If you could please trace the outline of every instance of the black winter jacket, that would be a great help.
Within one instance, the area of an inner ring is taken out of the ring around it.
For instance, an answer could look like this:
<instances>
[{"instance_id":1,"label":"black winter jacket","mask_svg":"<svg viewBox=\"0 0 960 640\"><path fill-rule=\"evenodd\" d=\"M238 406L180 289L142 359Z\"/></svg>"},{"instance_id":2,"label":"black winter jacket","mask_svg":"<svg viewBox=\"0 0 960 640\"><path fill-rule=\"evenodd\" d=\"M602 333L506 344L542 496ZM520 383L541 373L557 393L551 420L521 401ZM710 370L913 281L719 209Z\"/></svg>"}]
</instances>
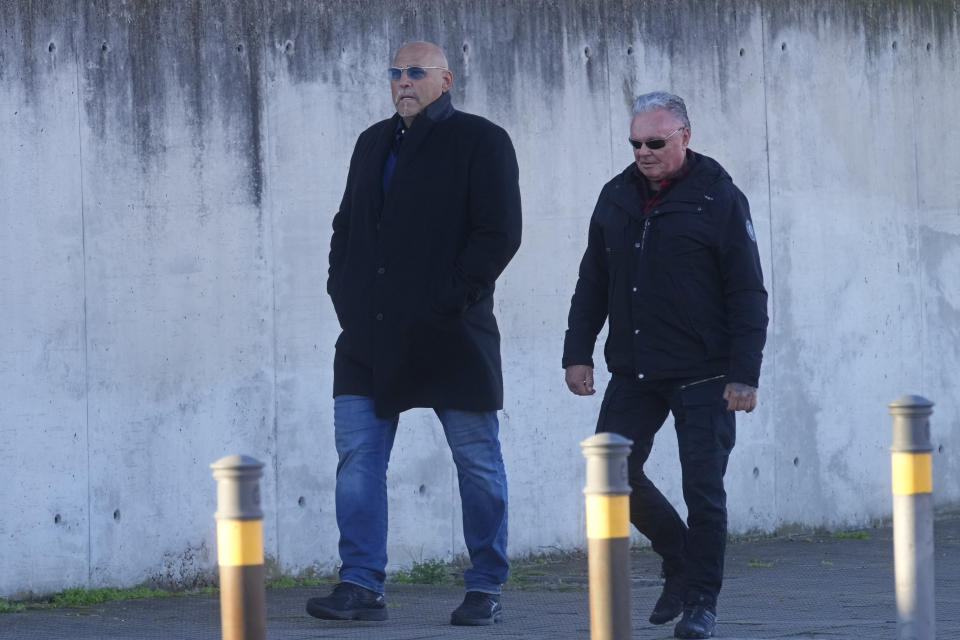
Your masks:
<instances>
[{"instance_id":1,"label":"black winter jacket","mask_svg":"<svg viewBox=\"0 0 960 640\"><path fill-rule=\"evenodd\" d=\"M639 181L645 180L634 163L604 186L591 219L587 249L580 266L579 277L571 303L564 346L563 367L576 364L593 365L592 352L605 320L609 320L605 354L609 371L645 379L674 379L728 374L728 382L741 382L757 388L768 319L760 261L747 200L725 171L715 160L688 150L687 172L643 213L645 203Z\"/></svg>"},{"instance_id":2,"label":"black winter jacket","mask_svg":"<svg viewBox=\"0 0 960 640\"><path fill-rule=\"evenodd\" d=\"M503 392L498 328L493 311L494 283L519 247L521 235L521 209L516 156L507 132L482 117L456 111L445 93L418 115L404 136L388 192L382 193L383 166L396 132L399 115L375 124L361 134L354 149L343 200L333 222L327 287L343 331L337 342L334 369L334 393L355 393L373 396L378 415L389 415L414 407L488 411L501 408Z\"/></svg>"}]
</instances>

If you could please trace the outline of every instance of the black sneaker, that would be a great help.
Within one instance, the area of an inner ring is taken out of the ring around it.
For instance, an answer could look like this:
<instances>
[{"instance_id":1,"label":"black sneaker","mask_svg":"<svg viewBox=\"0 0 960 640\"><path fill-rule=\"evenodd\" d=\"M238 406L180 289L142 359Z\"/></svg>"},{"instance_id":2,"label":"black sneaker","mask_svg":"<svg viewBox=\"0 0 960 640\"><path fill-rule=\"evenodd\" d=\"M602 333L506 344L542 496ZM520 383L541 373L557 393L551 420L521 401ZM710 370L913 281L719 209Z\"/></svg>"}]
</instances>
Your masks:
<instances>
[{"instance_id":1,"label":"black sneaker","mask_svg":"<svg viewBox=\"0 0 960 640\"><path fill-rule=\"evenodd\" d=\"M675 638L694 639L704 639L712 637L716 622L716 614L707 605L685 605L682 620L675 626L674 633Z\"/></svg>"},{"instance_id":2,"label":"black sneaker","mask_svg":"<svg viewBox=\"0 0 960 640\"><path fill-rule=\"evenodd\" d=\"M467 591L463 603L451 614L451 625L474 626L489 625L502 622L503 616L499 595L475 591Z\"/></svg>"},{"instance_id":3,"label":"black sneaker","mask_svg":"<svg viewBox=\"0 0 960 640\"><path fill-rule=\"evenodd\" d=\"M307 601L306 610L313 617L330 620L354 620L377 621L387 620L388 614L383 595L350 582L342 582L336 585L329 596L320 598L311 598Z\"/></svg>"},{"instance_id":4,"label":"black sneaker","mask_svg":"<svg viewBox=\"0 0 960 640\"><path fill-rule=\"evenodd\" d=\"M674 619L682 613L684 609L684 603L682 598L679 593L673 590L669 582L665 586L649 617L650 624L658 625L662 625Z\"/></svg>"}]
</instances>

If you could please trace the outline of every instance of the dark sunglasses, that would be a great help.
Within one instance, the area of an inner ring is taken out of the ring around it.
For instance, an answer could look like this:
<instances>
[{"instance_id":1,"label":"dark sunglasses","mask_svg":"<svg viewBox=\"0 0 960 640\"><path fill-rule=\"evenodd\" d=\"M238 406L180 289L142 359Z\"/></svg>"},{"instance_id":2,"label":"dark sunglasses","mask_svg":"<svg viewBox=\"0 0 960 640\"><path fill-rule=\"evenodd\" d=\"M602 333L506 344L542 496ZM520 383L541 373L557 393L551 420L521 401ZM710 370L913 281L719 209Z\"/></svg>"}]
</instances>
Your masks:
<instances>
[{"instance_id":1,"label":"dark sunglasses","mask_svg":"<svg viewBox=\"0 0 960 640\"><path fill-rule=\"evenodd\" d=\"M426 70L431 69L440 69L446 71L446 68L437 66L409 66L405 67L391 67L387 70L389 79L395 81L400 79L404 71L406 71L408 78L412 80L419 80L426 76Z\"/></svg>"},{"instance_id":2,"label":"dark sunglasses","mask_svg":"<svg viewBox=\"0 0 960 640\"><path fill-rule=\"evenodd\" d=\"M666 144L667 140L686 127L680 127L664 138L660 139L652 139L644 141L635 140L631 138L629 140L630 144L636 149L641 149L645 143L648 149L655 150L663 148Z\"/></svg>"}]
</instances>

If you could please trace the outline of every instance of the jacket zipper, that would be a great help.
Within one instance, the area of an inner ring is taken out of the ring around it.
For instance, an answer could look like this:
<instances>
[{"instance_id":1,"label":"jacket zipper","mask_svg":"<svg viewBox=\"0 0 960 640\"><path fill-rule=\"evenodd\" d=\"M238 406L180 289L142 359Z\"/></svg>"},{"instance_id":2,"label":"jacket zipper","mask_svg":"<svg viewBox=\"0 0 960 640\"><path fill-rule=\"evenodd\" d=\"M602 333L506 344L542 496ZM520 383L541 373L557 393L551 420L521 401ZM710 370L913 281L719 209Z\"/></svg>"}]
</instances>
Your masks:
<instances>
[{"instance_id":1,"label":"jacket zipper","mask_svg":"<svg viewBox=\"0 0 960 640\"><path fill-rule=\"evenodd\" d=\"M641 245L640 250L642 255L644 250L646 237L647 237L647 232L650 225L650 221L649 218L645 220L644 225L641 241Z\"/></svg>"},{"instance_id":2,"label":"jacket zipper","mask_svg":"<svg viewBox=\"0 0 960 640\"><path fill-rule=\"evenodd\" d=\"M679 389L682 390L708 382L724 378L726 374L723 374L695 381L680 386Z\"/></svg>"}]
</instances>

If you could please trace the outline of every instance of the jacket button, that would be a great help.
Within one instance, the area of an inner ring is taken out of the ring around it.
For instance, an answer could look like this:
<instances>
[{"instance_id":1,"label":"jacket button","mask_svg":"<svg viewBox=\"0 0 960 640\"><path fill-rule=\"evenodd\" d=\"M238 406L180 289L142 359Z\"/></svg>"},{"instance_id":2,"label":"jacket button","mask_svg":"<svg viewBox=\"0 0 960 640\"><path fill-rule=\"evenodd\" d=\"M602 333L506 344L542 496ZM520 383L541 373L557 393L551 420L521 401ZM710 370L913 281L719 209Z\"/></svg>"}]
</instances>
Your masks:
<instances>
[{"instance_id":1,"label":"jacket button","mask_svg":"<svg viewBox=\"0 0 960 640\"><path fill-rule=\"evenodd\" d=\"M642 373L638 373L637 376L637 378L642 380L644 378L644 374Z\"/></svg>"},{"instance_id":2,"label":"jacket button","mask_svg":"<svg viewBox=\"0 0 960 640\"><path fill-rule=\"evenodd\" d=\"M376 319L376 320L380 321L383 320L383 314L381 313L377 313L375 317Z\"/></svg>"},{"instance_id":3,"label":"jacket button","mask_svg":"<svg viewBox=\"0 0 960 640\"><path fill-rule=\"evenodd\" d=\"M635 329L634 333L637 334L639 334L639 329Z\"/></svg>"},{"instance_id":4,"label":"jacket button","mask_svg":"<svg viewBox=\"0 0 960 640\"><path fill-rule=\"evenodd\" d=\"M386 270L385 268L381 266L377 269L377 273L380 275L382 275L384 274Z\"/></svg>"},{"instance_id":5,"label":"jacket button","mask_svg":"<svg viewBox=\"0 0 960 640\"><path fill-rule=\"evenodd\" d=\"M641 243L640 242L636 242L634 245L635 248L639 248L641 247Z\"/></svg>"},{"instance_id":6,"label":"jacket button","mask_svg":"<svg viewBox=\"0 0 960 640\"><path fill-rule=\"evenodd\" d=\"M632 287L632 291L634 292L637 292L637 287Z\"/></svg>"}]
</instances>

